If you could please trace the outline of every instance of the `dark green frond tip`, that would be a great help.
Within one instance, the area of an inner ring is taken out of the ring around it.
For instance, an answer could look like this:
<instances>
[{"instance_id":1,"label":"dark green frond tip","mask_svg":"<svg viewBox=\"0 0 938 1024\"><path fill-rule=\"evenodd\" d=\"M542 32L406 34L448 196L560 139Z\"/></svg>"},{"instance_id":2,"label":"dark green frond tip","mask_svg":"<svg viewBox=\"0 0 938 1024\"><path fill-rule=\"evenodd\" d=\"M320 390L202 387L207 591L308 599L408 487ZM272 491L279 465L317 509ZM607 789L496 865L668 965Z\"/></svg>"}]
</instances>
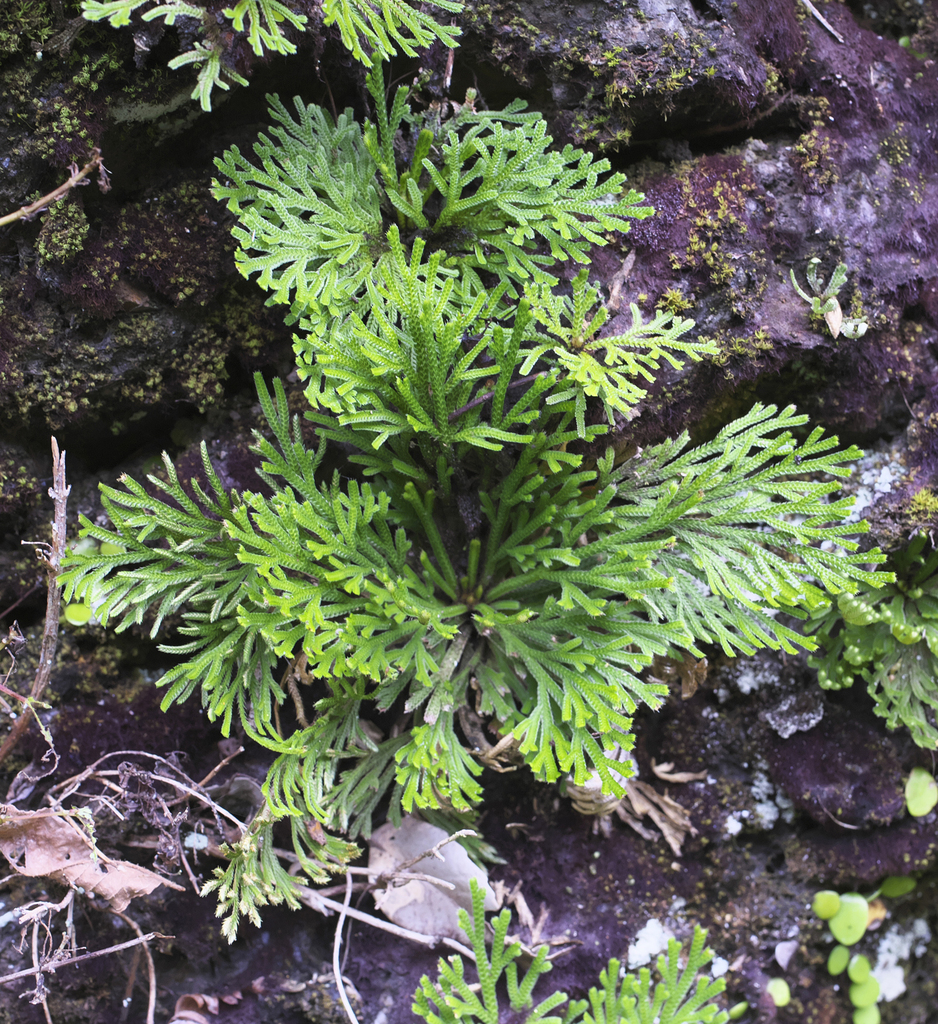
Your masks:
<instances>
[{"instance_id":1,"label":"dark green frond tip","mask_svg":"<svg viewBox=\"0 0 938 1024\"><path fill-rule=\"evenodd\" d=\"M812 620L819 652L808 661L818 672L818 682L826 689L845 689L861 678L875 702L874 710L893 729L905 726L919 746L933 750L938 749L938 577L938 553L925 533L915 536L906 548L889 557L887 584L878 589L864 581L856 592L841 594L833 604Z\"/></svg>"}]
</instances>

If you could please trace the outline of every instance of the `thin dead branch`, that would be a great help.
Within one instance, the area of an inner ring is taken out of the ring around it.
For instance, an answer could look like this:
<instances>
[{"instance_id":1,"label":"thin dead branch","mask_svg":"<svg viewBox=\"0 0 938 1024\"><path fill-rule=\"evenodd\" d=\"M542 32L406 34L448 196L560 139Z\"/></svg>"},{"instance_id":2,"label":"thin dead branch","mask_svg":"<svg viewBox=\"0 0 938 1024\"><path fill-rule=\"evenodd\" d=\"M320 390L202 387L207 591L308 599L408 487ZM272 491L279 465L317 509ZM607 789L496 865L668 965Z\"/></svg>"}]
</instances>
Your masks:
<instances>
[{"instance_id":1,"label":"thin dead branch","mask_svg":"<svg viewBox=\"0 0 938 1024\"><path fill-rule=\"evenodd\" d=\"M0 227L18 220L31 220L53 203L61 199L75 186L87 183L86 179L94 172L98 170L98 183L102 192L110 191L110 183L100 150L96 148L92 150L92 157L80 170L74 162L70 167L70 177L54 190L36 201L0 218Z\"/></svg>"},{"instance_id":2,"label":"thin dead branch","mask_svg":"<svg viewBox=\"0 0 938 1024\"><path fill-rule=\"evenodd\" d=\"M154 1024L157 990L154 961L148 945L149 937L144 934L138 924L126 914L112 911L118 917L131 927L136 932L148 965L148 1003L146 1024Z\"/></svg>"},{"instance_id":3,"label":"thin dead branch","mask_svg":"<svg viewBox=\"0 0 938 1024\"><path fill-rule=\"evenodd\" d=\"M37 553L47 572L48 587L46 611L38 668L27 701L29 711L25 708L17 718L9 733L0 746L0 765L15 748L29 723L31 715L35 713L33 705L40 700L49 682L56 652L61 601L61 592L58 582L58 574L66 543L66 503L71 488L66 485L65 464L65 452L60 452L55 437L51 440L53 460L53 485L48 492L54 503L54 518L52 526L52 541L50 545L39 544Z\"/></svg>"},{"instance_id":4,"label":"thin dead branch","mask_svg":"<svg viewBox=\"0 0 938 1024\"><path fill-rule=\"evenodd\" d=\"M237 750L227 756L221 761L197 784L199 788L203 787L220 771L239 755L244 752L244 746L239 746Z\"/></svg>"},{"instance_id":5,"label":"thin dead branch","mask_svg":"<svg viewBox=\"0 0 938 1024\"><path fill-rule=\"evenodd\" d=\"M344 986L340 963L340 953L342 933L352 894L352 877L347 874L345 897L336 928L333 949L333 971L338 992L342 1005L351 1024L360 1024L351 1004Z\"/></svg>"},{"instance_id":6,"label":"thin dead branch","mask_svg":"<svg viewBox=\"0 0 938 1024\"><path fill-rule=\"evenodd\" d=\"M23 978L33 976L40 973L54 973L60 968L73 965L136 946L142 942L148 942L154 939L172 939L176 936L155 932L150 932L143 936L93 952L61 960L53 959L37 968L31 968L0 977L0 985Z\"/></svg>"},{"instance_id":7,"label":"thin dead branch","mask_svg":"<svg viewBox=\"0 0 938 1024\"><path fill-rule=\"evenodd\" d=\"M403 928L350 906L345 910L347 916L402 938L406 938L432 948L438 943L439 937L433 936ZM321 895L317 890L304 886L297 886L295 891L298 899L312 909L326 916L342 911L343 904Z\"/></svg>"},{"instance_id":8,"label":"thin dead branch","mask_svg":"<svg viewBox=\"0 0 938 1024\"><path fill-rule=\"evenodd\" d=\"M844 38L823 16L810 0L802 0L805 6L808 10L829 33L841 44L845 42Z\"/></svg>"},{"instance_id":9,"label":"thin dead branch","mask_svg":"<svg viewBox=\"0 0 938 1024\"><path fill-rule=\"evenodd\" d=\"M445 860L439 851L442 847L455 840L465 837L478 838L478 833L471 829L462 829L448 836L429 849L395 867L393 873L387 877L392 877L400 872L406 871L411 867L425 859L432 857L439 860ZM376 885L380 885L385 876L381 875L376 881Z\"/></svg>"}]
</instances>

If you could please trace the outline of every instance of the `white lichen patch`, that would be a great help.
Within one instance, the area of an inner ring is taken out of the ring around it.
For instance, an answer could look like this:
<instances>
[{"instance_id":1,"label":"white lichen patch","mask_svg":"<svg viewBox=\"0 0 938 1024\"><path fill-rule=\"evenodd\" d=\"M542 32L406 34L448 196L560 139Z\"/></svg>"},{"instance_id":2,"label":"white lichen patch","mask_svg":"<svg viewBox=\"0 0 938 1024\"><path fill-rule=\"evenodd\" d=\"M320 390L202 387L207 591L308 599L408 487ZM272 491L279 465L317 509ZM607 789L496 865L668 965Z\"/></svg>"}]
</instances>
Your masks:
<instances>
[{"instance_id":1,"label":"white lichen patch","mask_svg":"<svg viewBox=\"0 0 938 1024\"><path fill-rule=\"evenodd\" d=\"M651 918L637 934L633 943L628 948L628 967L632 969L649 964L655 956L667 950L669 940L676 936L656 918Z\"/></svg>"},{"instance_id":2,"label":"white lichen patch","mask_svg":"<svg viewBox=\"0 0 938 1024\"><path fill-rule=\"evenodd\" d=\"M853 493L854 505L851 513L844 522L857 522L865 517L865 511L882 496L889 493L899 485L905 475L905 470L899 458L895 446L884 450L870 451L856 464L856 470L851 479L845 482L843 489L845 494Z\"/></svg>"},{"instance_id":3,"label":"white lichen patch","mask_svg":"<svg viewBox=\"0 0 938 1024\"><path fill-rule=\"evenodd\" d=\"M904 970L899 961L908 960L913 953L917 959L923 955L932 936L927 922L920 918L912 922L911 928L905 930L898 924L892 925L880 941L877 952L877 958L872 973L879 983L882 1000L893 1001L906 991Z\"/></svg>"},{"instance_id":4,"label":"white lichen patch","mask_svg":"<svg viewBox=\"0 0 938 1024\"><path fill-rule=\"evenodd\" d=\"M766 830L772 829L780 816L779 808L773 799L775 788L764 771L757 771L754 775L751 789L755 802L753 813L756 824Z\"/></svg>"},{"instance_id":5,"label":"white lichen patch","mask_svg":"<svg viewBox=\"0 0 938 1024\"><path fill-rule=\"evenodd\" d=\"M749 695L764 686L777 683L779 678L777 666L754 659L738 659L737 663L727 668L725 678L732 682L743 695Z\"/></svg>"}]
</instances>

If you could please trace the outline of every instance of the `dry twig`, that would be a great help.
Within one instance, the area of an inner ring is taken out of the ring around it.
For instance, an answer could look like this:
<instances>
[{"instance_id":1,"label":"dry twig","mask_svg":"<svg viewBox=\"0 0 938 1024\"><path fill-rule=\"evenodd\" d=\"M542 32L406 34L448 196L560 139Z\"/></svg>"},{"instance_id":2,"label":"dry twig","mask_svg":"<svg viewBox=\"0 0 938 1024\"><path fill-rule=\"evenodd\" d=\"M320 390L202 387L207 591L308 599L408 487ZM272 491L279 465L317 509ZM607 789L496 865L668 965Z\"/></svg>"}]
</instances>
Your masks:
<instances>
[{"instance_id":1,"label":"dry twig","mask_svg":"<svg viewBox=\"0 0 938 1024\"><path fill-rule=\"evenodd\" d=\"M50 205L63 197L74 187L81 184L87 184L86 180L94 171L98 170L98 182L102 192L107 192L110 188L108 173L102 162L103 158L99 149L95 148L89 161L80 170L74 162L70 167L70 177L59 187L34 202L0 218L0 226L20 220L31 220Z\"/></svg>"},{"instance_id":2,"label":"dry twig","mask_svg":"<svg viewBox=\"0 0 938 1024\"><path fill-rule=\"evenodd\" d=\"M49 682L57 645L59 616L61 604L61 592L57 579L61 560L65 552L66 534L66 505L70 487L66 486L65 467L65 453L59 451L57 440L53 437L51 442L53 458L53 485L48 492L53 499L55 508L51 545L41 544L37 552L47 571L48 588L46 612L38 666L27 702L29 708L40 700ZM0 765L16 747L30 720L30 715L25 707L0 747Z\"/></svg>"},{"instance_id":3,"label":"dry twig","mask_svg":"<svg viewBox=\"0 0 938 1024\"><path fill-rule=\"evenodd\" d=\"M99 950L63 960L57 960L53 957L50 961L35 968L28 969L0 977L0 984L4 984L41 973L54 973L59 969L66 966L71 966L85 961L133 947L143 942L147 942L153 939L171 939L176 937L157 932L150 932L143 936Z\"/></svg>"},{"instance_id":4,"label":"dry twig","mask_svg":"<svg viewBox=\"0 0 938 1024\"><path fill-rule=\"evenodd\" d=\"M149 949L148 942L153 933L149 936L145 935L137 923L125 913L110 911L126 923L136 932L139 942L142 946L148 967L148 1003L146 1024L154 1024L157 989L154 960Z\"/></svg>"},{"instance_id":5,"label":"dry twig","mask_svg":"<svg viewBox=\"0 0 938 1024\"><path fill-rule=\"evenodd\" d=\"M352 1008L345 989L340 966L340 952L342 932L349 907L352 891L352 876L346 875L346 889L345 898L336 927L333 950L333 970L340 999L351 1024L359 1024L358 1019Z\"/></svg>"}]
</instances>

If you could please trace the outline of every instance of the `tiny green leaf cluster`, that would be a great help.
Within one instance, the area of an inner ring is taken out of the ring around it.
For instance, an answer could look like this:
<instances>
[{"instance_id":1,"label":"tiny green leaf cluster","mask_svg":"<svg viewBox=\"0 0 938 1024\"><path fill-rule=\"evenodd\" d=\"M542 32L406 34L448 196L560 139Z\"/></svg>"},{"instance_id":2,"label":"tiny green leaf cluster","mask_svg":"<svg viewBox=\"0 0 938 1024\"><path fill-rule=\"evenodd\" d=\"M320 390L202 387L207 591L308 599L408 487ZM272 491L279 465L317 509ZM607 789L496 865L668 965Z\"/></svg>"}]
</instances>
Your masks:
<instances>
[{"instance_id":1,"label":"tiny green leaf cluster","mask_svg":"<svg viewBox=\"0 0 938 1024\"><path fill-rule=\"evenodd\" d=\"M459 910L460 925L472 941L479 983L473 987L467 980L463 957L456 955L439 961L439 975L435 982L425 975L414 995L413 1012L432 1024L454 1024L458 1021L497 1024L503 1019L496 985L504 976L511 1012L528 1011L523 1024L669 1024L724 1024L730 1017L712 1001L726 989L724 979L711 980L698 975L715 954L705 946L707 931L696 926L684 969L680 965L682 945L673 939L669 941L667 955L658 955L657 966L661 979L652 985L650 970L642 968L637 975L621 973L619 960L612 959L600 975L600 987L590 989L587 999L569 1001L565 992L556 991L533 1007L532 991L539 977L552 969L546 958L548 946L541 945L520 981L518 974L519 943L508 944L506 939L511 913L504 909L493 922L494 936L489 955L485 938L484 893L475 879L471 880L473 914ZM551 1013L563 1009L563 1017Z\"/></svg>"},{"instance_id":2,"label":"tiny green leaf cluster","mask_svg":"<svg viewBox=\"0 0 938 1024\"><path fill-rule=\"evenodd\" d=\"M938 709L938 554L925 533L917 535L906 548L891 558L890 568L895 570L896 581L878 590L864 584L856 594L843 594L817 621L816 639L822 651L808 661L818 672L818 683L825 689L847 689L859 678L864 680L875 703L875 712L885 719L889 728L908 727L916 744L929 749L938 748L938 731L935 716Z\"/></svg>"},{"instance_id":3,"label":"tiny green leaf cluster","mask_svg":"<svg viewBox=\"0 0 938 1024\"><path fill-rule=\"evenodd\" d=\"M846 972L851 983L848 989L848 996L853 1007L853 1024L879 1024L880 1013L876 1004L880 996L880 984L872 974L872 966L868 957L859 953L852 953L849 947L856 945L866 933L870 917L870 902L878 895L893 897L905 895L915 888L915 880L908 876L890 876L884 879L876 893L868 897L855 893L840 894L832 890L823 890L816 893L811 907L819 918L827 922L832 934L837 941L828 957L827 966L830 974L836 977Z\"/></svg>"},{"instance_id":4,"label":"tiny green leaf cluster","mask_svg":"<svg viewBox=\"0 0 938 1024\"><path fill-rule=\"evenodd\" d=\"M794 274L794 270L790 270L790 278L793 286L800 297L811 306L811 317L818 319L825 318L835 338L841 333L850 338L860 338L865 334L869 326L863 318L843 318L840 305L836 297L847 280L847 265L842 263L837 265L825 286L818 272L820 260L813 257L808 263L806 275L813 294L809 294L801 288Z\"/></svg>"}]
</instances>

